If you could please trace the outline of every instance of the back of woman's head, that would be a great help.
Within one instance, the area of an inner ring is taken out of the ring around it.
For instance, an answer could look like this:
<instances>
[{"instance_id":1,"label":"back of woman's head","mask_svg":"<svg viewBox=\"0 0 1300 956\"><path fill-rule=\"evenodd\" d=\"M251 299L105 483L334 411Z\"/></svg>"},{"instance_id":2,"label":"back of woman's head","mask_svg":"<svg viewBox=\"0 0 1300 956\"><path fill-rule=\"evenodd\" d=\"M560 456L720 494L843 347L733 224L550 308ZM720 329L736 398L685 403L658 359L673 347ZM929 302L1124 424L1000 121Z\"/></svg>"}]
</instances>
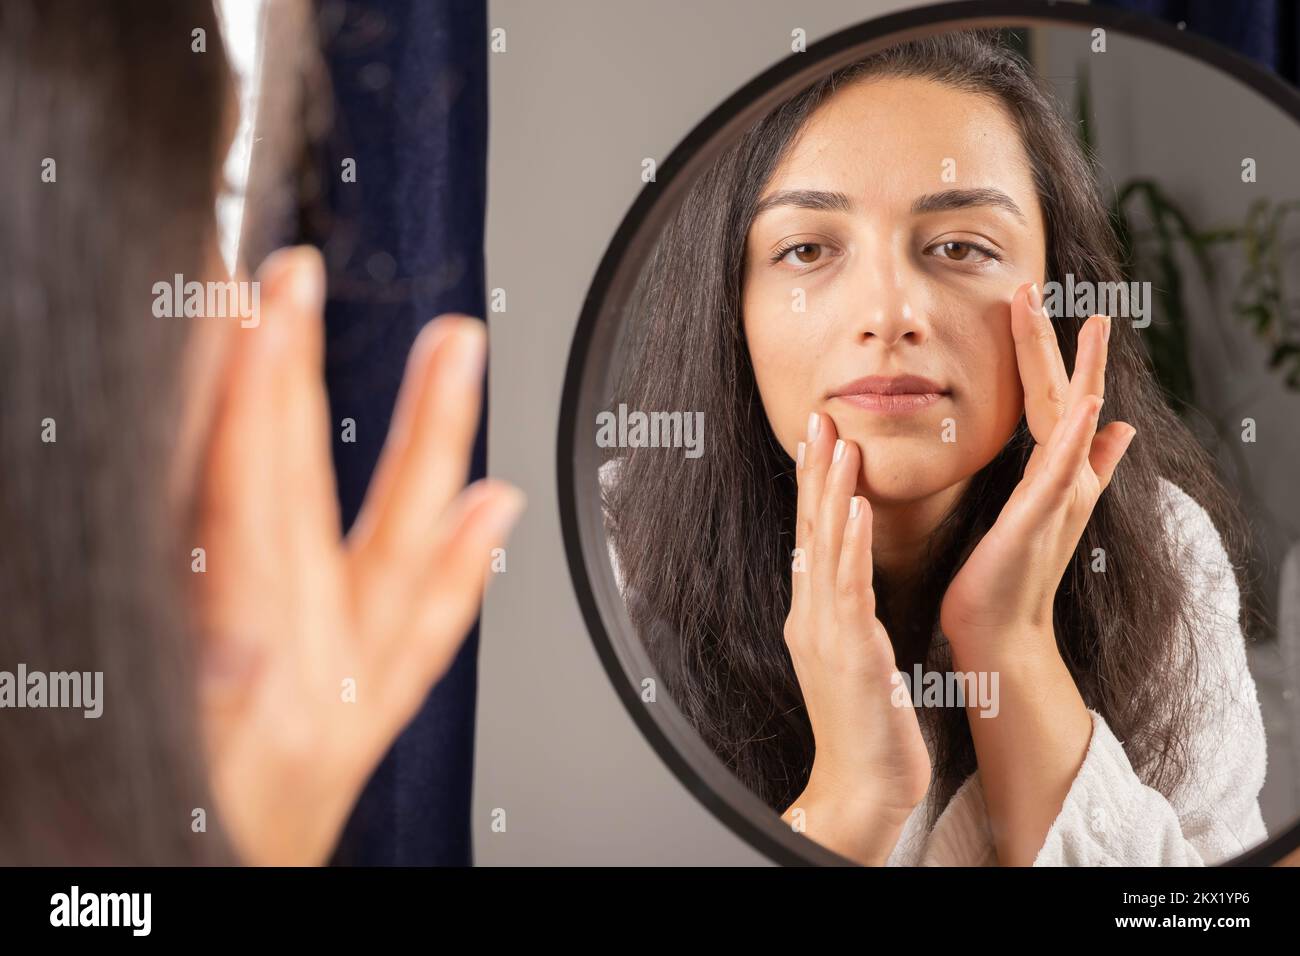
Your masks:
<instances>
[{"instance_id":1,"label":"back of woman's head","mask_svg":"<svg viewBox=\"0 0 1300 956\"><path fill-rule=\"evenodd\" d=\"M0 713L0 862L178 864L226 858L209 799L195 721L191 633L183 592L194 546L169 495L168 479L180 416L182 361L195 319L154 317L153 283L212 274L216 258L215 203L233 110L228 70L211 0L80 2L76 0L9 0L0 7L0 183L0 462L0 671L102 673L101 716L86 717L81 708L18 708L12 699ZM206 834L193 825L201 808L208 819Z\"/></svg>"}]
</instances>

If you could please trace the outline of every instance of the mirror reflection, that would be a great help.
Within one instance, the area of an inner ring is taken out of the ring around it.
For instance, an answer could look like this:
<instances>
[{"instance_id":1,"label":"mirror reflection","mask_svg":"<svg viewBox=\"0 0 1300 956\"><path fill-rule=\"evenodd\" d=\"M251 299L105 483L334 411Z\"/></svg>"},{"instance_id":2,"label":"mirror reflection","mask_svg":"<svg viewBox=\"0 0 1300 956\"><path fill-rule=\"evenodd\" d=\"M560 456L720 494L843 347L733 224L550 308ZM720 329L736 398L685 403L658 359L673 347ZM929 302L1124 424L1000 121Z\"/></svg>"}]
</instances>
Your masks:
<instances>
[{"instance_id":1,"label":"mirror reflection","mask_svg":"<svg viewBox=\"0 0 1300 956\"><path fill-rule=\"evenodd\" d=\"M869 865L1200 865L1226 862L1294 823L1300 803L1296 649L1300 642L1300 502L1293 493L1299 448L1300 322L1284 279L1294 274L1297 129L1282 112L1230 77L1155 44L1065 26L949 32L896 44L838 70L775 106L696 177L645 260L605 374L609 387L593 431L611 566L659 697L669 699L724 768L797 833L852 861Z\"/></svg>"}]
</instances>

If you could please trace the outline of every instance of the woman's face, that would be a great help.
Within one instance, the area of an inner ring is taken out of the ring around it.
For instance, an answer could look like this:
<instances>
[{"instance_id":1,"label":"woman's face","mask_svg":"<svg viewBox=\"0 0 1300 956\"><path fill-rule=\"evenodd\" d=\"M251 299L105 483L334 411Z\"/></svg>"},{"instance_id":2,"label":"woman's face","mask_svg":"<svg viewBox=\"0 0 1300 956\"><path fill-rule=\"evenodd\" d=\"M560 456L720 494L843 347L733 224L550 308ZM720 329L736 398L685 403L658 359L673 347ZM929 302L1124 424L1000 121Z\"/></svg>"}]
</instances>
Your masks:
<instances>
[{"instance_id":1,"label":"woman's face","mask_svg":"<svg viewBox=\"0 0 1300 956\"><path fill-rule=\"evenodd\" d=\"M767 416L780 443L793 458L813 410L831 417L840 437L858 443L864 457L858 490L874 503L908 503L954 488L990 462L1010 438L1024 410L1010 323L1010 300L1020 284L1045 278L1045 233L1032 175L1014 123L995 100L922 79L881 78L859 81L838 91L813 114L768 182L748 236L742 309L749 351ZM906 381L900 376L920 376L931 384Z\"/></svg>"}]
</instances>

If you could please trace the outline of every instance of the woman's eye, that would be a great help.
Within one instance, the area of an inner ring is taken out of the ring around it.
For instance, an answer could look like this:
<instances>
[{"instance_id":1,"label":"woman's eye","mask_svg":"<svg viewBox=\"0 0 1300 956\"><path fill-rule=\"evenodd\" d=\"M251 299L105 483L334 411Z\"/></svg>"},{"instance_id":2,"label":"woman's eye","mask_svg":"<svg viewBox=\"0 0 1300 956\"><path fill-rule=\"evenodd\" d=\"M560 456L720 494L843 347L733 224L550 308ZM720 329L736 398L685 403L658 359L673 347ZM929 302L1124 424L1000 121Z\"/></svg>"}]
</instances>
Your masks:
<instances>
[{"instance_id":1,"label":"woman's eye","mask_svg":"<svg viewBox=\"0 0 1300 956\"><path fill-rule=\"evenodd\" d=\"M823 250L822 244L816 243L803 243L788 248L777 256L779 261L786 261L793 265L797 264L810 265L822 258Z\"/></svg>"},{"instance_id":2,"label":"woman's eye","mask_svg":"<svg viewBox=\"0 0 1300 956\"><path fill-rule=\"evenodd\" d=\"M999 258L993 251L973 243L960 241L949 241L930 247L932 249L941 250L943 258L961 262L981 262L995 260Z\"/></svg>"}]
</instances>

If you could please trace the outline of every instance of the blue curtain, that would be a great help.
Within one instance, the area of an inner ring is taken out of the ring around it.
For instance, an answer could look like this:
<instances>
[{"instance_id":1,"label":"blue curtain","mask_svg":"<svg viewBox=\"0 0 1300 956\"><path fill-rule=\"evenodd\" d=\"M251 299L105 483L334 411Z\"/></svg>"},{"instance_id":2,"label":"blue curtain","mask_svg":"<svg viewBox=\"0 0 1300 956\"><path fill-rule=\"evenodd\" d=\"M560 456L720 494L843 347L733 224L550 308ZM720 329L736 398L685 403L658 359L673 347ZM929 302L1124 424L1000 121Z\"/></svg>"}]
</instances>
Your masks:
<instances>
[{"instance_id":1,"label":"blue curtain","mask_svg":"<svg viewBox=\"0 0 1300 956\"><path fill-rule=\"evenodd\" d=\"M487 16L483 0L431 0L414 4L397 0L325 0L317 5L323 53L332 86L333 125L310 159L320 188L302 216L303 239L323 248L328 272L326 375L335 433L334 455L344 527L355 519L382 446L407 356L420 327L448 310L485 316L483 241L486 196ZM333 862L362 865L468 865L473 861L469 825L477 670L477 625L447 675L432 691L418 716L398 739L367 786L347 826ZM485 474L486 393L470 480ZM355 442L343 442L342 420L355 419ZM344 182L345 161L355 160L355 182Z\"/></svg>"},{"instance_id":2,"label":"blue curtain","mask_svg":"<svg viewBox=\"0 0 1300 956\"><path fill-rule=\"evenodd\" d=\"M1184 22L1188 30L1212 39L1267 66L1294 84L1300 84L1296 66L1300 56L1300 18L1297 0L1148 0L1093 0L1095 5L1115 7L1148 14L1172 23Z\"/></svg>"}]
</instances>

